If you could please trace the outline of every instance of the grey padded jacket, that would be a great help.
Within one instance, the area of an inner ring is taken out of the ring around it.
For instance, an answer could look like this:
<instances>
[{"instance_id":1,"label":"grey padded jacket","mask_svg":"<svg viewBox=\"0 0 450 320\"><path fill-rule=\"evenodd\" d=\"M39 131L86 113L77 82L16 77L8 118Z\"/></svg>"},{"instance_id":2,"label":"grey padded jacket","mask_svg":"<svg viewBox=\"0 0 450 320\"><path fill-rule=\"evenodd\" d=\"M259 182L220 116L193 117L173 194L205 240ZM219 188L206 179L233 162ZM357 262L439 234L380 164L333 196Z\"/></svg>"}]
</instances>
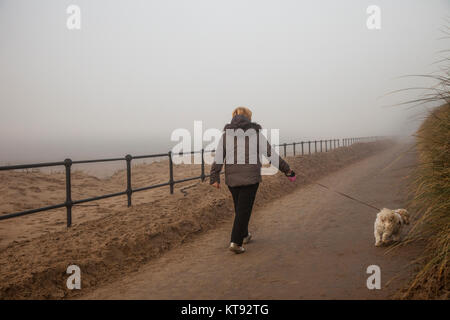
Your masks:
<instances>
[{"instance_id":1,"label":"grey padded jacket","mask_svg":"<svg viewBox=\"0 0 450 320\"><path fill-rule=\"evenodd\" d=\"M220 173L225 162L225 183L230 187L249 185L258 183L262 181L261 174L261 156L263 151L259 149L260 143L266 143L267 147L266 154L268 157L272 157L272 149L269 143L263 135L258 133L261 129L260 125L251 121L243 115L236 115L232 120L230 124L225 125L221 140L218 148L223 147L223 154L216 153L216 161L211 165L210 180L210 184L220 181ZM228 129L235 131L241 128L245 134L245 163L238 163L237 159L238 145L236 135L233 145L234 153L234 161L230 163L225 160L233 155L226 155L227 143L226 139L227 135L226 133ZM249 145L250 141L256 141L251 137L253 133L256 135L257 147L257 159L256 163L250 163L249 158ZM284 173L291 171L289 165L278 155L275 152L273 156L278 157L279 170ZM223 156L222 162L217 157L221 157ZM251 131L246 131L250 129L254 129Z\"/></svg>"}]
</instances>

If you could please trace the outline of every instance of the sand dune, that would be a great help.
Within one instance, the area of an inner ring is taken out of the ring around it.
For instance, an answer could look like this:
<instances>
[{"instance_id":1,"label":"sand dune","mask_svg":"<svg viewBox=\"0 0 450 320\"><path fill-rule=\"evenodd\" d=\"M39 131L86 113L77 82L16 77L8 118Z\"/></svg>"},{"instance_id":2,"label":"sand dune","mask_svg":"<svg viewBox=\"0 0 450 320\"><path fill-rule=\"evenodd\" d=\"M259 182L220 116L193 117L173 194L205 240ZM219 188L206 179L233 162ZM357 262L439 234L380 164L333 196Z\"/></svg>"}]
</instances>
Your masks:
<instances>
[{"instance_id":1,"label":"sand dune","mask_svg":"<svg viewBox=\"0 0 450 320\"><path fill-rule=\"evenodd\" d=\"M47 173L36 170L28 171L0 171L0 215L62 203L65 201L65 173ZM63 208L34 214L27 216L1 221L0 226L0 248L4 247L13 241L26 240L53 231L66 230L66 209ZM126 190L126 169L117 171L109 177L100 178L75 169L72 173L72 199L77 200ZM73 225L96 219L123 210L127 208L127 196L120 196L75 206L73 210ZM169 180L169 166L168 161L160 161L149 164L140 164L132 167L132 188L138 188L166 182ZM138 205L169 196L169 186L148 191L133 193L133 205ZM200 165L174 165L174 179L181 179L200 175L201 169ZM195 182L176 184L176 190ZM209 166L205 166L207 172L209 172Z\"/></svg>"}]
</instances>

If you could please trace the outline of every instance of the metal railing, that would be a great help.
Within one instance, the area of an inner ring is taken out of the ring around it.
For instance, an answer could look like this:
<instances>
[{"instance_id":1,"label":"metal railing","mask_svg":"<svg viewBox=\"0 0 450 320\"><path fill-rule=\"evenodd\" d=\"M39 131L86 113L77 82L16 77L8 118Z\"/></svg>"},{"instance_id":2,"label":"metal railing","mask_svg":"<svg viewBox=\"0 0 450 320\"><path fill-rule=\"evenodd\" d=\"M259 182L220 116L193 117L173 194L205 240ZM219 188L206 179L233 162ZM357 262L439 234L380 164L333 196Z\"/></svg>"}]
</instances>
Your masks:
<instances>
[{"instance_id":1,"label":"metal railing","mask_svg":"<svg viewBox=\"0 0 450 320\"><path fill-rule=\"evenodd\" d=\"M337 139L323 140L305 141L290 143L285 143L277 145L279 147L283 147L284 152L283 155L287 157L287 147L292 145L293 156L297 155L296 148L297 145L301 146L301 152L297 153L300 155L310 154L320 152L331 150L337 148L341 146L349 146L355 143L361 142L365 142L376 141L382 137L374 136L372 137L363 137L349 138ZM312 144L315 147L312 150Z\"/></svg>"},{"instance_id":2,"label":"metal railing","mask_svg":"<svg viewBox=\"0 0 450 320\"><path fill-rule=\"evenodd\" d=\"M129 154L124 157L103 159L85 160L74 161L70 159L65 159L64 161L4 166L0 166L0 171L61 166L65 166L65 181L66 201L62 203L24 211L0 215L0 220L3 220L26 215L66 207L67 227L70 227L72 223L72 207L76 205L108 198L126 195L128 207L132 206L132 194L138 192L166 186L169 186L170 194L174 194L174 184L195 180L199 180L203 181L210 176L205 174L205 167L204 154L209 152L214 154L215 150L206 151L203 149L198 151L182 152L175 154L180 156L187 155L201 154L201 172L199 176L182 179L178 180L174 180L173 163L173 156L172 152L157 154L134 156ZM71 169L73 164L81 164L107 162L112 162L115 161L126 161L126 179L127 185L126 190L119 192L78 200L72 200L71 183ZM161 157L168 157L169 161L169 178L168 182L132 189L131 170L131 161L137 159L159 158ZM321 152L331 150L343 146L349 146L358 142L364 142L375 141L379 137L365 137L361 138L350 138L326 140L306 141L280 144L278 147L283 147L285 157L287 154L287 147L292 145L294 157L296 154L296 146L301 145L301 151L297 154L302 155L306 154L306 146L308 146L307 154L311 154L311 145L314 144L314 152Z\"/></svg>"}]
</instances>

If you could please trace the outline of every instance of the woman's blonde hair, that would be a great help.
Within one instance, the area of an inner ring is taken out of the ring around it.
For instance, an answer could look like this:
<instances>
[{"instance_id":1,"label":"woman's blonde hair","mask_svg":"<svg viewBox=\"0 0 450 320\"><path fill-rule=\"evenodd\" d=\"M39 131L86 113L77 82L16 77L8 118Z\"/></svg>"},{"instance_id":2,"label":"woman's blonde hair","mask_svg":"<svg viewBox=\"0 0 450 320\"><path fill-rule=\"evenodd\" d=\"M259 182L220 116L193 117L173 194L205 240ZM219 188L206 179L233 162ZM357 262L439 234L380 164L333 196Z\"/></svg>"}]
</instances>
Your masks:
<instances>
[{"instance_id":1,"label":"woman's blonde hair","mask_svg":"<svg viewBox=\"0 0 450 320\"><path fill-rule=\"evenodd\" d=\"M252 114L251 110L245 107L237 107L232 113L232 117L235 117L237 115L242 115L246 117L250 120L251 120Z\"/></svg>"}]
</instances>

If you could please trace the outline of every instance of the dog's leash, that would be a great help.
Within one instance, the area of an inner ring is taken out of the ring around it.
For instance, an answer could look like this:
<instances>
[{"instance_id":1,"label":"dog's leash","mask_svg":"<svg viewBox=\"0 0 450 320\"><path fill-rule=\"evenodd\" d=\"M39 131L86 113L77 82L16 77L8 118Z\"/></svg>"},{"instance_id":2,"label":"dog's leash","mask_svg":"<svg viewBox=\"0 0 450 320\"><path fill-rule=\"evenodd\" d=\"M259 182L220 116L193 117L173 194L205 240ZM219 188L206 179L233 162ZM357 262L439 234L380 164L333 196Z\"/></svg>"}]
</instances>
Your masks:
<instances>
[{"instance_id":1,"label":"dog's leash","mask_svg":"<svg viewBox=\"0 0 450 320\"><path fill-rule=\"evenodd\" d=\"M360 200L353 197L349 195L333 189L320 183L311 181L305 177L303 177L304 179L309 181L310 183L315 184L331 191L347 198L357 202L361 204L365 205L378 211L382 211L380 209L372 205Z\"/></svg>"},{"instance_id":2,"label":"dog's leash","mask_svg":"<svg viewBox=\"0 0 450 320\"><path fill-rule=\"evenodd\" d=\"M317 182L313 182L313 183L329 190L345 197L357 202L361 204L363 204L378 211L382 211L380 209L374 206L363 201L357 199L341 192L334 190L324 185Z\"/></svg>"}]
</instances>

